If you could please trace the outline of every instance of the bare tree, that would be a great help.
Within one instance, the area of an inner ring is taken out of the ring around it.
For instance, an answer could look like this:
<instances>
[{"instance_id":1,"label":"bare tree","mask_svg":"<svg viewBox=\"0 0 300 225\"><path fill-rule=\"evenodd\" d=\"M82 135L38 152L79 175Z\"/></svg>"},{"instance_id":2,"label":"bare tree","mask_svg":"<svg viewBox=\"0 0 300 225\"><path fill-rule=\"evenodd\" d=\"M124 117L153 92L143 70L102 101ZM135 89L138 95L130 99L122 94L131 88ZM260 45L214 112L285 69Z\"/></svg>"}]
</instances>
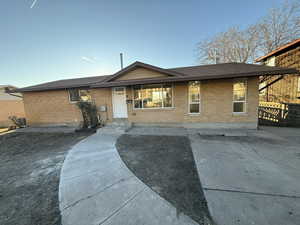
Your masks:
<instances>
[{"instance_id":1,"label":"bare tree","mask_svg":"<svg viewBox=\"0 0 300 225\"><path fill-rule=\"evenodd\" d=\"M298 38L300 35L300 4L299 0L295 0L294 2L286 1L281 8L272 8L268 15L260 20L259 22L243 30L237 27L232 27L225 32L219 33L210 39L203 40L198 43L197 51L200 63L241 62L252 62L260 55L265 54L294 39Z\"/></svg>"},{"instance_id":2,"label":"bare tree","mask_svg":"<svg viewBox=\"0 0 300 225\"><path fill-rule=\"evenodd\" d=\"M269 11L268 15L261 20L257 25L260 31L260 49L264 55L265 54L295 39L299 38L300 34L300 2L298 1L290 2L292 1L286 1L281 8L273 8Z\"/></svg>"},{"instance_id":3,"label":"bare tree","mask_svg":"<svg viewBox=\"0 0 300 225\"><path fill-rule=\"evenodd\" d=\"M232 62L248 62L254 59L258 45L258 40L259 36L258 34L258 30L256 26L252 26L245 30L240 30L239 28L235 27L230 28L228 31L218 34L211 39L203 40L198 44L199 58L202 63L209 63Z\"/></svg>"}]
</instances>

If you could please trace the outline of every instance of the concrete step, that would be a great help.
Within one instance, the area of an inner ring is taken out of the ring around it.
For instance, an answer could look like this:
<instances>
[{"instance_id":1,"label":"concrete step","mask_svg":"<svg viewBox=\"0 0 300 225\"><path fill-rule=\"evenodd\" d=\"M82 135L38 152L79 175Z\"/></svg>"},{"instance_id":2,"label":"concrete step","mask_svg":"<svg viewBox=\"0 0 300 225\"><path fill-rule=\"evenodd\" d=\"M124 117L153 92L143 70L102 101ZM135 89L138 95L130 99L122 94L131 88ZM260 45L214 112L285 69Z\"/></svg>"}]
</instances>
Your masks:
<instances>
[{"instance_id":1,"label":"concrete step","mask_svg":"<svg viewBox=\"0 0 300 225\"><path fill-rule=\"evenodd\" d=\"M129 123L127 119L114 119L113 122L108 123L103 127L97 130L97 133L117 134L124 133L129 130L132 126L132 124L130 121Z\"/></svg>"},{"instance_id":2,"label":"concrete step","mask_svg":"<svg viewBox=\"0 0 300 225\"><path fill-rule=\"evenodd\" d=\"M123 127L127 129L127 128L131 128L132 127L132 123L130 121L129 123L127 119L114 119L113 121L106 124L107 127Z\"/></svg>"},{"instance_id":3,"label":"concrete step","mask_svg":"<svg viewBox=\"0 0 300 225\"><path fill-rule=\"evenodd\" d=\"M122 134L126 132L128 130L123 127L116 127L106 126L104 127L103 127L97 130L97 133L106 134Z\"/></svg>"}]
</instances>

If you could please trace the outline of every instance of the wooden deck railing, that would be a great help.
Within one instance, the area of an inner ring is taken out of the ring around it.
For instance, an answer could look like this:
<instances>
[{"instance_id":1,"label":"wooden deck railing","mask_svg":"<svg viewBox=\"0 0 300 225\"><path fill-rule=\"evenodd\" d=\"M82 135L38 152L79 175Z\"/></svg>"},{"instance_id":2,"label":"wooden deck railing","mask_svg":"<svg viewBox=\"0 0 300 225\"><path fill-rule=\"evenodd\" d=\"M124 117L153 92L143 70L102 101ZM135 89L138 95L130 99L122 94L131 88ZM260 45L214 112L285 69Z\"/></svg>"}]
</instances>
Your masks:
<instances>
[{"instance_id":1,"label":"wooden deck railing","mask_svg":"<svg viewBox=\"0 0 300 225\"><path fill-rule=\"evenodd\" d=\"M288 104L284 103L264 102L260 102L258 111L259 125L263 125L284 126L293 126L300 127L300 104Z\"/></svg>"}]
</instances>

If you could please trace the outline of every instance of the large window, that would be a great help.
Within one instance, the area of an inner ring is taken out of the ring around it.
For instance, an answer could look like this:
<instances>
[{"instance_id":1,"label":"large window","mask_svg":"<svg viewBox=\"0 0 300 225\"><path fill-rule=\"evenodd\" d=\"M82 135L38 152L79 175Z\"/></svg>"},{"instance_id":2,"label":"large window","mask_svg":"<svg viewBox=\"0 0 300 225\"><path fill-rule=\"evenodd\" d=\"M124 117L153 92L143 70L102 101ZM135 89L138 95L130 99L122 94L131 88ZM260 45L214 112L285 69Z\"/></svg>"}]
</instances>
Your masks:
<instances>
[{"instance_id":1,"label":"large window","mask_svg":"<svg viewBox=\"0 0 300 225\"><path fill-rule=\"evenodd\" d=\"M200 83L199 81L189 82L189 113L194 114L199 114L200 112Z\"/></svg>"},{"instance_id":2,"label":"large window","mask_svg":"<svg viewBox=\"0 0 300 225\"><path fill-rule=\"evenodd\" d=\"M246 97L247 91L247 84L246 80L240 80L242 81L237 81L233 83L233 112L236 113L242 113L246 112L246 101L247 95Z\"/></svg>"},{"instance_id":3,"label":"large window","mask_svg":"<svg viewBox=\"0 0 300 225\"><path fill-rule=\"evenodd\" d=\"M172 99L172 85L170 84L155 84L153 85L143 85L135 86L133 87L134 97L134 108L136 109L149 108L169 108L173 106Z\"/></svg>"},{"instance_id":4,"label":"large window","mask_svg":"<svg viewBox=\"0 0 300 225\"><path fill-rule=\"evenodd\" d=\"M68 90L69 92L69 96L70 102L87 101L91 101L91 98L90 91L85 89L70 89Z\"/></svg>"}]
</instances>

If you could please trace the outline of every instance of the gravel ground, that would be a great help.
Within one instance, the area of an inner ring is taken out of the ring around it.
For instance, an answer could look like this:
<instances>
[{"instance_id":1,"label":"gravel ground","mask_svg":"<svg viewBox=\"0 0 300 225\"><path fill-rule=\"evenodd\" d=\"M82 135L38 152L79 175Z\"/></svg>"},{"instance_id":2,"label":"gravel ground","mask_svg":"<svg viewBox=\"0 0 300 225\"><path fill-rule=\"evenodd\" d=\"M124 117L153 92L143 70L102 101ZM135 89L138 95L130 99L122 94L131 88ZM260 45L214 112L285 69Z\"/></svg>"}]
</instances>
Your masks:
<instances>
[{"instance_id":1,"label":"gravel ground","mask_svg":"<svg viewBox=\"0 0 300 225\"><path fill-rule=\"evenodd\" d=\"M122 158L128 167L132 170L134 174L161 196L175 206L179 213L183 212L200 224L209 224L210 218L206 202L196 168L189 140L187 137L172 136L158 136L132 135L124 134L118 140L116 146Z\"/></svg>"},{"instance_id":2,"label":"gravel ground","mask_svg":"<svg viewBox=\"0 0 300 225\"><path fill-rule=\"evenodd\" d=\"M38 133L10 133L0 135L0 225L60 225L60 215L58 201L58 189L60 170L65 156L70 147L87 136L86 134Z\"/></svg>"}]
</instances>

